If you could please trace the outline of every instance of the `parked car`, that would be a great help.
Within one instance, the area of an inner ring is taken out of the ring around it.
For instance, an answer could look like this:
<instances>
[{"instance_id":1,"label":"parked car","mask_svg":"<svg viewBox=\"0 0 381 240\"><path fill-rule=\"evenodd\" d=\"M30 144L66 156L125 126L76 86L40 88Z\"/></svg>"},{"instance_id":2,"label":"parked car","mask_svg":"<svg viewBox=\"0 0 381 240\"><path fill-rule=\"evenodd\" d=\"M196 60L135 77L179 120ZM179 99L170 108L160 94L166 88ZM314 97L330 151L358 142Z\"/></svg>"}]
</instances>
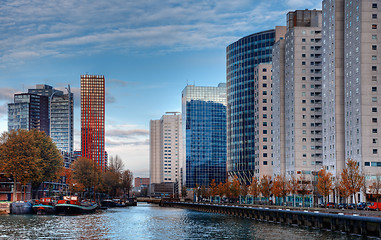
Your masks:
<instances>
[{"instance_id":1,"label":"parked car","mask_svg":"<svg viewBox=\"0 0 381 240\"><path fill-rule=\"evenodd\" d=\"M357 209L360 210L368 210L368 208L371 204L372 203L361 202L359 203L358 204Z\"/></svg>"},{"instance_id":2,"label":"parked car","mask_svg":"<svg viewBox=\"0 0 381 240\"><path fill-rule=\"evenodd\" d=\"M326 206L329 208L335 208L336 204L333 202L328 202Z\"/></svg>"},{"instance_id":3,"label":"parked car","mask_svg":"<svg viewBox=\"0 0 381 240\"><path fill-rule=\"evenodd\" d=\"M338 206L339 209L344 209L348 208L348 204L346 203L340 203Z\"/></svg>"},{"instance_id":4,"label":"parked car","mask_svg":"<svg viewBox=\"0 0 381 240\"><path fill-rule=\"evenodd\" d=\"M350 205L349 203L347 208L350 209L356 209L356 204L354 203L350 203Z\"/></svg>"},{"instance_id":5,"label":"parked car","mask_svg":"<svg viewBox=\"0 0 381 240\"><path fill-rule=\"evenodd\" d=\"M372 202L370 206L368 206L368 209L371 210L378 210L376 209L381 210L381 202Z\"/></svg>"}]
</instances>

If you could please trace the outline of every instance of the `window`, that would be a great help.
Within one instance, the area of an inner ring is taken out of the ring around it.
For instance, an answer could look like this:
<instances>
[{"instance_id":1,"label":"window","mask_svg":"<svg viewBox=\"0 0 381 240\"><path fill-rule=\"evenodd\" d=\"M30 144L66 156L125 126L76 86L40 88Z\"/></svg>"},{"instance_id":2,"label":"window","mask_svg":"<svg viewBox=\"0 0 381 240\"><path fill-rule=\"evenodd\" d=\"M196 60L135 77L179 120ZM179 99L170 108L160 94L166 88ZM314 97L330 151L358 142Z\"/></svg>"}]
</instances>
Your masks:
<instances>
[{"instance_id":1,"label":"window","mask_svg":"<svg viewBox=\"0 0 381 240\"><path fill-rule=\"evenodd\" d=\"M263 165L268 165L268 162L267 161L263 161ZM266 153L262 154L265 155L265 154ZM267 153L266 156L267 158Z\"/></svg>"},{"instance_id":2,"label":"window","mask_svg":"<svg viewBox=\"0 0 381 240\"><path fill-rule=\"evenodd\" d=\"M267 138L263 138L263 142L267 142Z\"/></svg>"},{"instance_id":3,"label":"window","mask_svg":"<svg viewBox=\"0 0 381 240\"><path fill-rule=\"evenodd\" d=\"M262 69L263 72L267 72L267 69L265 68Z\"/></svg>"},{"instance_id":4,"label":"window","mask_svg":"<svg viewBox=\"0 0 381 240\"><path fill-rule=\"evenodd\" d=\"M263 81L264 80L267 80L267 76L262 76Z\"/></svg>"},{"instance_id":5,"label":"window","mask_svg":"<svg viewBox=\"0 0 381 240\"><path fill-rule=\"evenodd\" d=\"M370 166L370 162L366 162L365 161L364 166Z\"/></svg>"},{"instance_id":6,"label":"window","mask_svg":"<svg viewBox=\"0 0 381 240\"><path fill-rule=\"evenodd\" d=\"M267 145L263 145L263 149L268 149Z\"/></svg>"},{"instance_id":7,"label":"window","mask_svg":"<svg viewBox=\"0 0 381 240\"><path fill-rule=\"evenodd\" d=\"M303 60L302 65L306 65L306 62L304 61Z\"/></svg>"},{"instance_id":8,"label":"window","mask_svg":"<svg viewBox=\"0 0 381 240\"><path fill-rule=\"evenodd\" d=\"M377 138L373 138L372 141L373 144L377 144Z\"/></svg>"},{"instance_id":9,"label":"window","mask_svg":"<svg viewBox=\"0 0 381 240\"><path fill-rule=\"evenodd\" d=\"M267 111L267 107L265 105L263 108L263 111Z\"/></svg>"},{"instance_id":10,"label":"window","mask_svg":"<svg viewBox=\"0 0 381 240\"><path fill-rule=\"evenodd\" d=\"M372 24L372 29L377 29L377 24Z\"/></svg>"},{"instance_id":11,"label":"window","mask_svg":"<svg viewBox=\"0 0 381 240\"><path fill-rule=\"evenodd\" d=\"M372 45L372 50L377 50L377 45Z\"/></svg>"},{"instance_id":12,"label":"window","mask_svg":"<svg viewBox=\"0 0 381 240\"><path fill-rule=\"evenodd\" d=\"M304 46L302 46L302 50L305 50L307 48Z\"/></svg>"},{"instance_id":13,"label":"window","mask_svg":"<svg viewBox=\"0 0 381 240\"><path fill-rule=\"evenodd\" d=\"M373 154L377 154L377 149L373 149Z\"/></svg>"},{"instance_id":14,"label":"window","mask_svg":"<svg viewBox=\"0 0 381 240\"><path fill-rule=\"evenodd\" d=\"M372 39L375 40L377 39L377 35L372 35Z\"/></svg>"},{"instance_id":15,"label":"window","mask_svg":"<svg viewBox=\"0 0 381 240\"><path fill-rule=\"evenodd\" d=\"M372 131L372 133L377 133L377 129L375 128L373 128Z\"/></svg>"},{"instance_id":16,"label":"window","mask_svg":"<svg viewBox=\"0 0 381 240\"><path fill-rule=\"evenodd\" d=\"M372 81L377 81L377 76L372 76Z\"/></svg>"},{"instance_id":17,"label":"window","mask_svg":"<svg viewBox=\"0 0 381 240\"><path fill-rule=\"evenodd\" d=\"M264 103L267 103L267 99L263 98L265 99L262 99L263 104Z\"/></svg>"},{"instance_id":18,"label":"window","mask_svg":"<svg viewBox=\"0 0 381 240\"><path fill-rule=\"evenodd\" d=\"M372 118L372 123L377 123L377 118Z\"/></svg>"},{"instance_id":19,"label":"window","mask_svg":"<svg viewBox=\"0 0 381 240\"><path fill-rule=\"evenodd\" d=\"M372 14L372 18L375 19L377 19L377 14Z\"/></svg>"},{"instance_id":20,"label":"window","mask_svg":"<svg viewBox=\"0 0 381 240\"><path fill-rule=\"evenodd\" d=\"M267 130L263 130L263 134L267 134Z\"/></svg>"},{"instance_id":21,"label":"window","mask_svg":"<svg viewBox=\"0 0 381 240\"><path fill-rule=\"evenodd\" d=\"M372 102L377 102L377 97L372 97Z\"/></svg>"},{"instance_id":22,"label":"window","mask_svg":"<svg viewBox=\"0 0 381 240\"><path fill-rule=\"evenodd\" d=\"M372 71L377 71L377 66L372 66Z\"/></svg>"},{"instance_id":23,"label":"window","mask_svg":"<svg viewBox=\"0 0 381 240\"><path fill-rule=\"evenodd\" d=\"M302 104L306 104L306 100L302 100Z\"/></svg>"},{"instance_id":24,"label":"window","mask_svg":"<svg viewBox=\"0 0 381 240\"><path fill-rule=\"evenodd\" d=\"M302 77L303 82L305 79L306 81L306 77Z\"/></svg>"},{"instance_id":25,"label":"window","mask_svg":"<svg viewBox=\"0 0 381 240\"><path fill-rule=\"evenodd\" d=\"M267 126L267 122L263 122L263 126Z\"/></svg>"},{"instance_id":26,"label":"window","mask_svg":"<svg viewBox=\"0 0 381 240\"><path fill-rule=\"evenodd\" d=\"M263 95L267 95L267 91L263 91Z\"/></svg>"},{"instance_id":27,"label":"window","mask_svg":"<svg viewBox=\"0 0 381 240\"><path fill-rule=\"evenodd\" d=\"M305 58L306 56L306 54L302 54L302 58Z\"/></svg>"},{"instance_id":28,"label":"window","mask_svg":"<svg viewBox=\"0 0 381 240\"><path fill-rule=\"evenodd\" d=\"M377 112L377 107L372 107L372 112Z\"/></svg>"},{"instance_id":29,"label":"window","mask_svg":"<svg viewBox=\"0 0 381 240\"><path fill-rule=\"evenodd\" d=\"M302 38L302 42L306 42L306 39L304 38Z\"/></svg>"},{"instance_id":30,"label":"window","mask_svg":"<svg viewBox=\"0 0 381 240\"><path fill-rule=\"evenodd\" d=\"M265 84L264 82L262 85L263 88L266 88L267 86L266 82Z\"/></svg>"},{"instance_id":31,"label":"window","mask_svg":"<svg viewBox=\"0 0 381 240\"><path fill-rule=\"evenodd\" d=\"M372 55L372 60L377 60L377 55Z\"/></svg>"},{"instance_id":32,"label":"window","mask_svg":"<svg viewBox=\"0 0 381 240\"><path fill-rule=\"evenodd\" d=\"M377 3L373 3L372 6L372 8L377 8Z\"/></svg>"},{"instance_id":33,"label":"window","mask_svg":"<svg viewBox=\"0 0 381 240\"><path fill-rule=\"evenodd\" d=\"M377 87L372 87L372 92L377 92Z\"/></svg>"}]
</instances>

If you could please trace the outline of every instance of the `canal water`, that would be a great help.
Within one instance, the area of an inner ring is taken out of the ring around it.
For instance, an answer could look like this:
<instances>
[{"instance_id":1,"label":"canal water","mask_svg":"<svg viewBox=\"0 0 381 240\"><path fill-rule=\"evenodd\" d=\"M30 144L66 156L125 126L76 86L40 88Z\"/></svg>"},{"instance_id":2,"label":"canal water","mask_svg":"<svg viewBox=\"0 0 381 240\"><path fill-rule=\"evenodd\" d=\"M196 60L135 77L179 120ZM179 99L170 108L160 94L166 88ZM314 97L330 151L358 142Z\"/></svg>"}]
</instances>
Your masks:
<instances>
[{"instance_id":1,"label":"canal water","mask_svg":"<svg viewBox=\"0 0 381 240\"><path fill-rule=\"evenodd\" d=\"M284 226L277 224L263 223L248 219L240 218L219 214L206 213L174 208L164 208L151 204L140 203L135 207L109 209L95 214L75 216L55 216L19 215L0 215L0 239L134 239L213 239L304 239L361 239L360 237L326 231L310 230L305 228Z\"/></svg>"}]
</instances>

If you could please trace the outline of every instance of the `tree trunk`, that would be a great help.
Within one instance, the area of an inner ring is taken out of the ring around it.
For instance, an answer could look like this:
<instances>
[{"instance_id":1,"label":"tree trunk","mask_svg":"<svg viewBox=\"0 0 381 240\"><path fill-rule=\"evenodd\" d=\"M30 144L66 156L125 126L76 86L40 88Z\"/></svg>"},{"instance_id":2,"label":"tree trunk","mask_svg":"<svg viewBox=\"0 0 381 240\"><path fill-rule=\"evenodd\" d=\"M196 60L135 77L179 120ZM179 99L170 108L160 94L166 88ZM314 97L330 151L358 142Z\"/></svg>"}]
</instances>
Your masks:
<instances>
[{"instance_id":1,"label":"tree trunk","mask_svg":"<svg viewBox=\"0 0 381 240\"><path fill-rule=\"evenodd\" d=\"M17 186L17 182L16 177L14 177L14 181L13 194L13 201L17 201L17 188L16 190Z\"/></svg>"}]
</instances>

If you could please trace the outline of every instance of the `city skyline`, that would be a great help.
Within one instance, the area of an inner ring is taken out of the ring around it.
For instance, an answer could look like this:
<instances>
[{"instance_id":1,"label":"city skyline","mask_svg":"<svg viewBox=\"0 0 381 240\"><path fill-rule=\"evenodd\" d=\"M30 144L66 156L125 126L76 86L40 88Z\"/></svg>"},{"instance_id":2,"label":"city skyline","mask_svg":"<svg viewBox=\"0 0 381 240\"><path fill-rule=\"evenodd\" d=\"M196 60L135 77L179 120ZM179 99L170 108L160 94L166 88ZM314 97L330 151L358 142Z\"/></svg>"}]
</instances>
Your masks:
<instances>
[{"instance_id":1,"label":"city skyline","mask_svg":"<svg viewBox=\"0 0 381 240\"><path fill-rule=\"evenodd\" d=\"M285 25L287 12L297 9L314 8L321 9L321 1L291 1L265 1L253 3L249 1L222 1L197 4L191 1L180 3L156 1L149 4L134 2L130 3L98 1L97 3L79 3L72 1L52 5L37 1L30 3L15 1L4 4L0 10L3 19L0 24L2 30L0 66L1 73L0 80L2 87L0 97L0 131L7 131L7 103L11 102L14 93L19 93L38 84L47 84L61 90L70 83L75 98L74 115L75 140L74 149L80 150L80 120L79 97L80 75L88 73L106 75L106 149L111 156L118 155L125 161L126 167L132 170L135 176L148 177L149 150L148 131L149 120L159 118L164 111L181 111L181 91L186 85L195 83L200 86L211 86L226 81L225 71L225 50L226 46L246 35L270 29L277 25Z\"/></svg>"}]
</instances>

